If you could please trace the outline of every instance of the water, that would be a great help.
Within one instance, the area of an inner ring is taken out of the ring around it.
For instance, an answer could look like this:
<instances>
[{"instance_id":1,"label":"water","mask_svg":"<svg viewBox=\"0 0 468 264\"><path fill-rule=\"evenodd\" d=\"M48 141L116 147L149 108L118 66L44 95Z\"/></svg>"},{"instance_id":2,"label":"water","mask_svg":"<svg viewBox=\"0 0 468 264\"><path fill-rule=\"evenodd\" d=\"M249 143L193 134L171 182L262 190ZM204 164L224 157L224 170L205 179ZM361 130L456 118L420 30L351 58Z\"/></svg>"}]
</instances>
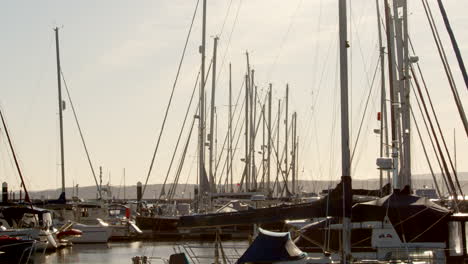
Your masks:
<instances>
[{"instance_id":1,"label":"water","mask_svg":"<svg viewBox=\"0 0 468 264\"><path fill-rule=\"evenodd\" d=\"M107 263L118 264L123 263L128 264L132 263L132 257L137 256L144 256L158 257L168 259L171 254L175 253L175 249L181 243L173 242L146 242L139 241L135 242L119 242L104 244L91 244L73 245L73 247L65 248L52 253L48 253L44 254L40 253L35 254L33 264L54 264L63 263L72 264L76 263L85 264ZM214 251L212 243L191 243L195 248L198 256L209 256L206 261L201 262L213 263L212 255ZM223 246L226 247L226 254L232 256L244 253L242 249L247 247L247 242L223 242ZM152 263L163 263L163 260L152 260ZM232 249L232 245L239 249L236 250Z\"/></svg>"}]
</instances>

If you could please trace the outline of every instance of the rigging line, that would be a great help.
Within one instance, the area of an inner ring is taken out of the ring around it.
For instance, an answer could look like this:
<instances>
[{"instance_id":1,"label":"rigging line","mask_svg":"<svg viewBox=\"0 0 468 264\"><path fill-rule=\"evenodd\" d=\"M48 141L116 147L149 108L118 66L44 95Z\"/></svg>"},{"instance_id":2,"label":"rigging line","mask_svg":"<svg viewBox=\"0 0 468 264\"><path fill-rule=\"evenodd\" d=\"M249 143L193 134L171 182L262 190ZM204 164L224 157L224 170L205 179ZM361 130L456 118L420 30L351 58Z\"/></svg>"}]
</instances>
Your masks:
<instances>
[{"instance_id":1,"label":"rigging line","mask_svg":"<svg viewBox=\"0 0 468 264\"><path fill-rule=\"evenodd\" d=\"M430 140L433 151L439 166L440 171L446 187L450 195L453 195L453 191L451 187L447 181L446 175L441 163L441 161L439 157L439 153L436 149L434 142L434 140L427 123L426 117L424 114L419 98L415 96L418 106L421 115L426 129L426 131ZM414 94L417 94L414 88L414 86L412 82L411 84Z\"/></svg>"},{"instance_id":2,"label":"rigging line","mask_svg":"<svg viewBox=\"0 0 468 264\"><path fill-rule=\"evenodd\" d=\"M33 206L29 196L22 172L15 152L13 146L12 141L9 134L5 119L4 118L2 111L0 107L0 115L4 129L10 148L12 155L13 156L16 168L21 180L21 184L25 192L25 201L30 204L30 207L33 208Z\"/></svg>"},{"instance_id":3,"label":"rigging line","mask_svg":"<svg viewBox=\"0 0 468 264\"><path fill-rule=\"evenodd\" d=\"M416 78L416 76L412 67L411 70L417 89L420 98L429 122L438 150L441 155L442 163L447 175L448 180L455 195L454 194L454 199L457 204L458 200L455 185L454 185L446 162L439 142L437 137L436 136L435 130L431 119L430 118L428 110L424 99L422 93L420 86Z\"/></svg>"},{"instance_id":4,"label":"rigging line","mask_svg":"<svg viewBox=\"0 0 468 264\"><path fill-rule=\"evenodd\" d=\"M439 197L442 197L442 193L441 192L438 184L430 161L428 155L425 145L423 141L419 127L415 117L414 114L412 107L410 107L410 111L413 119L414 125L415 123L416 128L425 156L429 168Z\"/></svg>"},{"instance_id":5,"label":"rigging line","mask_svg":"<svg viewBox=\"0 0 468 264\"><path fill-rule=\"evenodd\" d=\"M178 67L171 93L166 110L164 116L161 128L153 155L151 161L150 165L145 182L142 192L142 196L144 195L147 185L149 178L151 174L156 156L165 126L167 119L170 107L171 106L174 93L178 80L178 79L184 59L186 51L191 34L199 4L199 0L197 1L193 15L188 33L186 39L183 50Z\"/></svg>"},{"instance_id":6,"label":"rigging line","mask_svg":"<svg viewBox=\"0 0 468 264\"><path fill-rule=\"evenodd\" d=\"M227 138L228 133L226 133L226 135L224 139L220 155L219 156L215 166L215 174L216 174L220 162L222 158L223 152L224 154L225 145L227 141L228 136ZM235 105L234 110L233 116L237 115L236 114L238 104L240 97L241 94L245 84L245 81L243 81L237 97ZM236 133L239 120L242 115L242 113L240 112L238 113L241 113L237 119L234 130L234 134ZM244 102L243 101L242 108L244 104Z\"/></svg>"},{"instance_id":7,"label":"rigging line","mask_svg":"<svg viewBox=\"0 0 468 264\"><path fill-rule=\"evenodd\" d=\"M408 242L410 243L417 239L422 235L425 233L437 224L442 220L445 219L446 216L450 214L451 214L451 212L447 212L446 214L441 217L435 222L431 225L425 230L409 241Z\"/></svg>"},{"instance_id":8,"label":"rigging line","mask_svg":"<svg viewBox=\"0 0 468 264\"><path fill-rule=\"evenodd\" d=\"M430 27L431 27L432 34L438 50L439 55L441 59L447 77L449 82L456 106L465 129L466 134L468 135L468 122L466 118L465 112L458 93L454 80L451 69L446 56L445 51L439 36L429 4L423 0L422 1Z\"/></svg>"},{"instance_id":9,"label":"rigging line","mask_svg":"<svg viewBox=\"0 0 468 264\"><path fill-rule=\"evenodd\" d=\"M329 59L331 53L332 47L334 48L336 47L332 45L328 45L328 49L325 58L325 65L323 65L318 84L318 89L314 100L311 106L312 109L315 110L322 86L322 82L324 81L325 74L327 65L330 60ZM334 42L337 46L338 39L337 39L338 37L333 38L336 40Z\"/></svg>"},{"instance_id":10,"label":"rigging line","mask_svg":"<svg viewBox=\"0 0 468 264\"><path fill-rule=\"evenodd\" d=\"M228 40L225 51L224 52L223 57L221 61L221 65L219 70L217 76L223 76L222 73L223 72L226 59L227 53L229 50L233 33L238 21L238 17L240 9L242 4L242 0L240 0L239 3L236 13L234 21ZM221 78L218 78L216 82L216 87L217 85Z\"/></svg>"},{"instance_id":11,"label":"rigging line","mask_svg":"<svg viewBox=\"0 0 468 264\"><path fill-rule=\"evenodd\" d=\"M369 92L366 101L362 117L360 123L356 140L354 144L352 153L351 158L351 163L353 160L354 156L360 136L362 129L363 124L365 116L366 116L368 106L371 95L373 90L375 78L379 68L379 66L377 62L376 66L372 80L371 84L370 82ZM380 61L380 58L377 60Z\"/></svg>"},{"instance_id":12,"label":"rigging line","mask_svg":"<svg viewBox=\"0 0 468 264\"><path fill-rule=\"evenodd\" d=\"M193 159L189 168L189 173L187 173L187 176L186 181L184 186L182 198L186 197L185 196L185 194L188 184L188 183L190 176L191 173L193 168L193 164L195 163ZM195 157L198 152L197 148L195 151ZM190 199L190 196L189 197Z\"/></svg>"},{"instance_id":13,"label":"rigging line","mask_svg":"<svg viewBox=\"0 0 468 264\"><path fill-rule=\"evenodd\" d=\"M174 198L176 190L178 184L185 160L189 144L191 139L194 126L195 122L195 118L193 118L192 121L191 125L184 148L181 159L180 159L175 178L174 182L171 187L169 191L169 200L171 200ZM199 106L198 104L196 109L195 110L195 114L198 110Z\"/></svg>"},{"instance_id":14,"label":"rigging line","mask_svg":"<svg viewBox=\"0 0 468 264\"><path fill-rule=\"evenodd\" d=\"M288 37L292 27L296 16L303 1L304 0L299 0L295 9L293 12L289 22L287 30L285 35L283 35L278 52L275 57L273 62L268 71L267 76L267 80L270 79L271 79L271 74L272 74L280 56L282 52L284 46Z\"/></svg>"},{"instance_id":15,"label":"rigging line","mask_svg":"<svg viewBox=\"0 0 468 264\"><path fill-rule=\"evenodd\" d=\"M456 169L454 167L450 153L447 146L443 132L442 132L440 124L434 108L430 94L429 94L427 86L419 64L417 62L417 66L424 85L424 88L429 101L430 106L436 122L438 130L440 134L446 153L448 159L452 169L457 185L460 190L460 193L464 198L463 191L459 182ZM410 42L413 54L414 52L414 48L411 41ZM414 69L411 69L413 74L414 74Z\"/></svg>"},{"instance_id":16,"label":"rigging line","mask_svg":"<svg viewBox=\"0 0 468 264\"><path fill-rule=\"evenodd\" d=\"M319 5L319 9L318 7L319 13L316 20L318 20L317 25L316 31L318 35L317 36L315 39L315 47L314 56L312 61L313 61L312 65L317 65L319 51L320 49L320 41L319 41L321 38L321 27L322 7L322 0L320 0ZM313 76L312 74L312 79L311 83L314 84L316 80L318 71L314 71Z\"/></svg>"},{"instance_id":17,"label":"rigging line","mask_svg":"<svg viewBox=\"0 0 468 264\"><path fill-rule=\"evenodd\" d=\"M442 1L441 0L437 0L446 28L451 40L454 51L456 55L457 60L466 86L468 90L468 77L466 71L466 70L463 59L454 34L449 21L448 18L445 8Z\"/></svg>"},{"instance_id":18,"label":"rigging line","mask_svg":"<svg viewBox=\"0 0 468 264\"><path fill-rule=\"evenodd\" d=\"M170 162L166 175L160 194L159 198L160 200L165 191L165 186L169 177L175 157L176 156L180 141L182 137L186 123L190 111L197 86L198 81L200 76L200 70L197 75L197 77L195 83L189 102L183 121L177 140L172 156ZM199 108L199 104L197 104L197 109Z\"/></svg>"},{"instance_id":19,"label":"rigging line","mask_svg":"<svg viewBox=\"0 0 468 264\"><path fill-rule=\"evenodd\" d=\"M60 68L60 73L64 84L67 95L73 114L76 123L80 136L85 152L87 157L88 163L90 167L97 189L98 195L99 195L99 199L102 199L101 189L99 184L98 183L93 164L92 163L90 155L87 146L85 142L84 136L82 131L81 126L78 120L77 114L72 100L71 97L65 77L63 72Z\"/></svg>"},{"instance_id":20,"label":"rigging line","mask_svg":"<svg viewBox=\"0 0 468 264\"><path fill-rule=\"evenodd\" d=\"M245 123L243 119L242 122L240 122L241 125L239 129L239 133L237 135L237 130L240 118L243 115L241 114L238 119L236 123L235 129L234 132L234 137L237 137L235 147L233 151L233 157L234 157L238 149L238 146L242 133L241 133ZM226 167L226 162L224 162L221 173L222 176ZM240 109L240 113L242 113L245 103L245 99L242 104ZM220 179L221 181L221 176Z\"/></svg>"},{"instance_id":21,"label":"rigging line","mask_svg":"<svg viewBox=\"0 0 468 264\"><path fill-rule=\"evenodd\" d=\"M240 135L242 134L241 132L244 125L244 123L242 119L241 126L239 129L239 133L237 132L240 119L243 116L242 111L244 109L245 101L244 99L240 109L239 110L239 114L235 124L233 134L234 132L234 137L237 137L236 145L235 146L232 159L235 155L238 145ZM221 172L221 176L222 174L223 176L227 161L225 159L223 165ZM219 164L220 160L218 160L218 162L216 166L215 171L219 170L218 169ZM240 90L240 93L238 98L238 100L242 91L242 89L243 85ZM222 177L218 178L220 179L218 184L220 184L221 179ZM237 99L236 106L237 108L237 103L238 101ZM223 145L223 150L224 148L224 143ZM221 158L222 157L218 158L221 159Z\"/></svg>"},{"instance_id":22,"label":"rigging line","mask_svg":"<svg viewBox=\"0 0 468 264\"><path fill-rule=\"evenodd\" d=\"M218 35L220 38L222 34L227 20L231 7L232 3L232 0L230 0L226 13L224 19L222 26L220 30L220 33Z\"/></svg>"},{"instance_id":23,"label":"rigging line","mask_svg":"<svg viewBox=\"0 0 468 264\"><path fill-rule=\"evenodd\" d=\"M223 166L223 170L222 174L224 172L224 168L226 164L226 160L222 159L222 154L224 151L224 147L226 142L227 134L225 138L225 139L221 153L220 158L219 156L218 161L215 168L215 171L217 171L217 169L221 160L223 160L225 161ZM257 128L256 129L255 134L254 136L256 137L260 123L260 119L257 124ZM265 95L264 101L265 103L267 99L267 95ZM239 96L240 96L242 89L243 85L240 90ZM258 102L262 103L259 99ZM244 81L243 84L245 83ZM241 116L240 114L239 116ZM220 180L219 182L221 182ZM257 97L258 99L258 96ZM237 102L236 103L237 105ZM237 127L237 124L236 125Z\"/></svg>"}]
</instances>

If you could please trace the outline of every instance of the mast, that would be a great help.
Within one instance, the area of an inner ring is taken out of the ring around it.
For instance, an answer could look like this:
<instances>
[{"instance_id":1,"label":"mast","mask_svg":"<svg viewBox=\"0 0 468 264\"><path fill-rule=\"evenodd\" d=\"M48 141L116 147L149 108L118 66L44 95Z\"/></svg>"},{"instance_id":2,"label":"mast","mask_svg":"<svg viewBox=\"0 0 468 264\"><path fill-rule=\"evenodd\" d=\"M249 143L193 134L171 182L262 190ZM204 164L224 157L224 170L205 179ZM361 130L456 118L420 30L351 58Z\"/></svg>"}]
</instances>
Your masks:
<instances>
[{"instance_id":1,"label":"mast","mask_svg":"<svg viewBox=\"0 0 468 264\"><path fill-rule=\"evenodd\" d=\"M396 83L396 74L395 70L394 59L393 24L390 12L390 8L387 0L385 0L385 14L387 30L388 63L389 69L389 86L391 109L391 128L392 148L393 170L392 176L393 178L393 189L400 189L400 182L398 174L398 149L399 127L399 117L398 113L399 103L397 93L393 85Z\"/></svg>"},{"instance_id":2,"label":"mast","mask_svg":"<svg viewBox=\"0 0 468 264\"><path fill-rule=\"evenodd\" d=\"M229 164L228 171L228 178L230 175L230 179L231 187L230 189L232 193L233 191L233 183L232 164L233 160L232 147L232 142L233 138L232 133L232 75L231 62L229 65L229 127L228 125L229 132L228 137L229 135L228 146L228 152L229 156L228 160Z\"/></svg>"},{"instance_id":3,"label":"mast","mask_svg":"<svg viewBox=\"0 0 468 264\"><path fill-rule=\"evenodd\" d=\"M250 187L249 182L250 169L249 164L249 82L248 75L245 75L245 188L246 192L248 192Z\"/></svg>"},{"instance_id":4,"label":"mast","mask_svg":"<svg viewBox=\"0 0 468 264\"><path fill-rule=\"evenodd\" d=\"M285 105L285 151L285 161L284 159L285 165L285 175L286 183L285 181L286 190L288 190L287 185L288 185L289 177L288 154L289 156L288 149L288 119L289 99L289 86L290 85L286 84L286 88Z\"/></svg>"},{"instance_id":5,"label":"mast","mask_svg":"<svg viewBox=\"0 0 468 264\"><path fill-rule=\"evenodd\" d=\"M271 131L271 123L272 103L272 85L270 82L269 86L268 97L268 112L267 133L267 182L267 192L269 197L271 194L270 188L271 172L271 142L272 138Z\"/></svg>"},{"instance_id":6,"label":"mast","mask_svg":"<svg viewBox=\"0 0 468 264\"><path fill-rule=\"evenodd\" d=\"M215 107L216 73L216 65L217 47L218 37L214 37L213 59L212 80L211 103L210 119L209 150L209 168L210 192L215 194L216 190L215 181L215 177L213 171L213 154L215 137L214 136L214 123Z\"/></svg>"},{"instance_id":7,"label":"mast","mask_svg":"<svg viewBox=\"0 0 468 264\"><path fill-rule=\"evenodd\" d=\"M296 195L296 176L297 178L296 171L296 133L297 133L296 129L296 125L297 115L295 111L292 116L292 140L291 145L292 143L291 156L291 161L292 181L292 195Z\"/></svg>"},{"instance_id":8,"label":"mast","mask_svg":"<svg viewBox=\"0 0 468 264\"><path fill-rule=\"evenodd\" d=\"M281 194L281 190L279 182L279 177L281 166L281 162L279 154L280 142L280 128L281 108L281 99L278 99L278 105L277 124L277 146L276 144L277 152L276 150L277 156L277 164L276 166L277 170L276 174L277 190L277 194L279 198Z\"/></svg>"},{"instance_id":9,"label":"mast","mask_svg":"<svg viewBox=\"0 0 468 264\"><path fill-rule=\"evenodd\" d=\"M381 107L380 114L381 112L380 123L380 157L388 157L389 152L388 145L388 137L387 114L386 99L385 76L385 48L382 41L381 18L380 10L379 5L379 0L376 0L377 19L378 31L379 45L380 53L380 57L381 89ZM383 195L382 191L383 185L383 170L379 170L380 172L380 186L381 196ZM390 174L387 170L387 182L390 183Z\"/></svg>"},{"instance_id":10,"label":"mast","mask_svg":"<svg viewBox=\"0 0 468 264\"><path fill-rule=\"evenodd\" d=\"M255 72L252 68L250 78L251 83L250 86L250 153L249 158L250 156L250 161L251 172L250 174L251 186L255 191L257 188L256 175L255 152L255 143L256 121L256 87L254 81Z\"/></svg>"},{"instance_id":11,"label":"mast","mask_svg":"<svg viewBox=\"0 0 468 264\"><path fill-rule=\"evenodd\" d=\"M266 189L266 183L265 185L266 177L266 161L265 156L266 146L265 142L266 136L265 138L266 128L265 108L265 104L263 104L262 107L261 115L260 119L262 120L262 145L261 149L262 155L262 163L261 161L262 167L262 181L261 185L264 192Z\"/></svg>"},{"instance_id":12,"label":"mast","mask_svg":"<svg viewBox=\"0 0 468 264\"><path fill-rule=\"evenodd\" d=\"M404 61L403 77L404 81L403 82L404 86L403 95L402 97L405 98L405 105L403 106L404 128L403 134L405 157L405 185L408 185L412 190L412 182L411 159L411 138L410 134L411 130L410 101L410 77L410 67L408 26L408 21L407 0L402 0L403 10L403 50L404 56L403 63Z\"/></svg>"},{"instance_id":13,"label":"mast","mask_svg":"<svg viewBox=\"0 0 468 264\"><path fill-rule=\"evenodd\" d=\"M123 175L124 189L124 201L126 201L126 171L124 167L123 171Z\"/></svg>"},{"instance_id":14,"label":"mast","mask_svg":"<svg viewBox=\"0 0 468 264\"><path fill-rule=\"evenodd\" d=\"M57 71L58 93L59 118L59 123L60 145L60 149L61 167L62 189L62 193L65 193L65 172L64 153L64 149L63 126L63 104L61 86L61 68L60 63L59 40L59 28L57 27L53 30L55 31L56 49L56 57Z\"/></svg>"},{"instance_id":15,"label":"mast","mask_svg":"<svg viewBox=\"0 0 468 264\"><path fill-rule=\"evenodd\" d=\"M398 67L398 78L396 81L397 91L400 95L401 105L401 129L400 138L402 145L400 157L401 163L401 168L399 177L400 183L400 187L402 188L407 185L411 186L410 182L411 174L410 140L409 89L409 63L408 52L407 29L407 8L406 1L393 1L393 11L395 31L395 38L396 42L395 44ZM398 12L402 9L402 15Z\"/></svg>"},{"instance_id":16,"label":"mast","mask_svg":"<svg viewBox=\"0 0 468 264\"><path fill-rule=\"evenodd\" d=\"M350 157L349 126L348 101L348 66L347 49L349 45L347 38L347 19L346 0L339 0L339 36L340 58L340 75L341 97L341 132L342 158L341 156L342 164L343 201L343 211L342 246L342 250L341 263L350 263L351 251L351 231L350 226L351 222L352 186L351 188Z\"/></svg>"},{"instance_id":17,"label":"mast","mask_svg":"<svg viewBox=\"0 0 468 264\"><path fill-rule=\"evenodd\" d=\"M199 103L199 133L198 142L199 152L198 163L199 171L199 192L200 198L204 195L206 186L204 186L206 174L205 169L205 150L204 152L205 144L205 97L205 55L206 33L206 0L203 0L202 28L202 43L199 49L201 54L201 67L200 80Z\"/></svg>"}]
</instances>

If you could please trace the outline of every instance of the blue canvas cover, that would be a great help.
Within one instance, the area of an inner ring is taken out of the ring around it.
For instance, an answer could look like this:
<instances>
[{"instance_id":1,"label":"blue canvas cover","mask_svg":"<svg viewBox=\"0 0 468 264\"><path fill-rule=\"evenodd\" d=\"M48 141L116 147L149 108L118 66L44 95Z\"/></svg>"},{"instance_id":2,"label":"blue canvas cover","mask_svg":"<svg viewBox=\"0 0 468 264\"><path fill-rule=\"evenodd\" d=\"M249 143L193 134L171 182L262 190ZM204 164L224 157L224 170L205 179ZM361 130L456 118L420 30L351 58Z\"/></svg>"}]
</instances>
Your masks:
<instances>
[{"instance_id":1,"label":"blue canvas cover","mask_svg":"<svg viewBox=\"0 0 468 264\"><path fill-rule=\"evenodd\" d=\"M299 249L292 241L289 232L280 232L282 233L267 231L259 228L259 234L250 246L239 259L236 263L239 264L248 263L268 263L280 261L296 260L305 257L306 254Z\"/></svg>"}]
</instances>

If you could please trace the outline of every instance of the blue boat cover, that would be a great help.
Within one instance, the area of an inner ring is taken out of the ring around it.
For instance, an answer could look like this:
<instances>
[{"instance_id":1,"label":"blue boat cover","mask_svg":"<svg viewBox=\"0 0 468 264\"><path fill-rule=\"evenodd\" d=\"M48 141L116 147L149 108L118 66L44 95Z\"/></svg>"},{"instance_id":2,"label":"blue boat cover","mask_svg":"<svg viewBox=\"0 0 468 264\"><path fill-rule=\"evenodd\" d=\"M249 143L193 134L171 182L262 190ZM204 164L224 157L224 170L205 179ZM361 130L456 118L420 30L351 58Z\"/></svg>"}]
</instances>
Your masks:
<instances>
[{"instance_id":1,"label":"blue boat cover","mask_svg":"<svg viewBox=\"0 0 468 264\"><path fill-rule=\"evenodd\" d=\"M302 252L293 242L289 232L273 232L264 230L259 227L259 234L253 242L236 263L238 264L247 263L268 263L280 261L296 260L305 257L306 253Z\"/></svg>"}]
</instances>

